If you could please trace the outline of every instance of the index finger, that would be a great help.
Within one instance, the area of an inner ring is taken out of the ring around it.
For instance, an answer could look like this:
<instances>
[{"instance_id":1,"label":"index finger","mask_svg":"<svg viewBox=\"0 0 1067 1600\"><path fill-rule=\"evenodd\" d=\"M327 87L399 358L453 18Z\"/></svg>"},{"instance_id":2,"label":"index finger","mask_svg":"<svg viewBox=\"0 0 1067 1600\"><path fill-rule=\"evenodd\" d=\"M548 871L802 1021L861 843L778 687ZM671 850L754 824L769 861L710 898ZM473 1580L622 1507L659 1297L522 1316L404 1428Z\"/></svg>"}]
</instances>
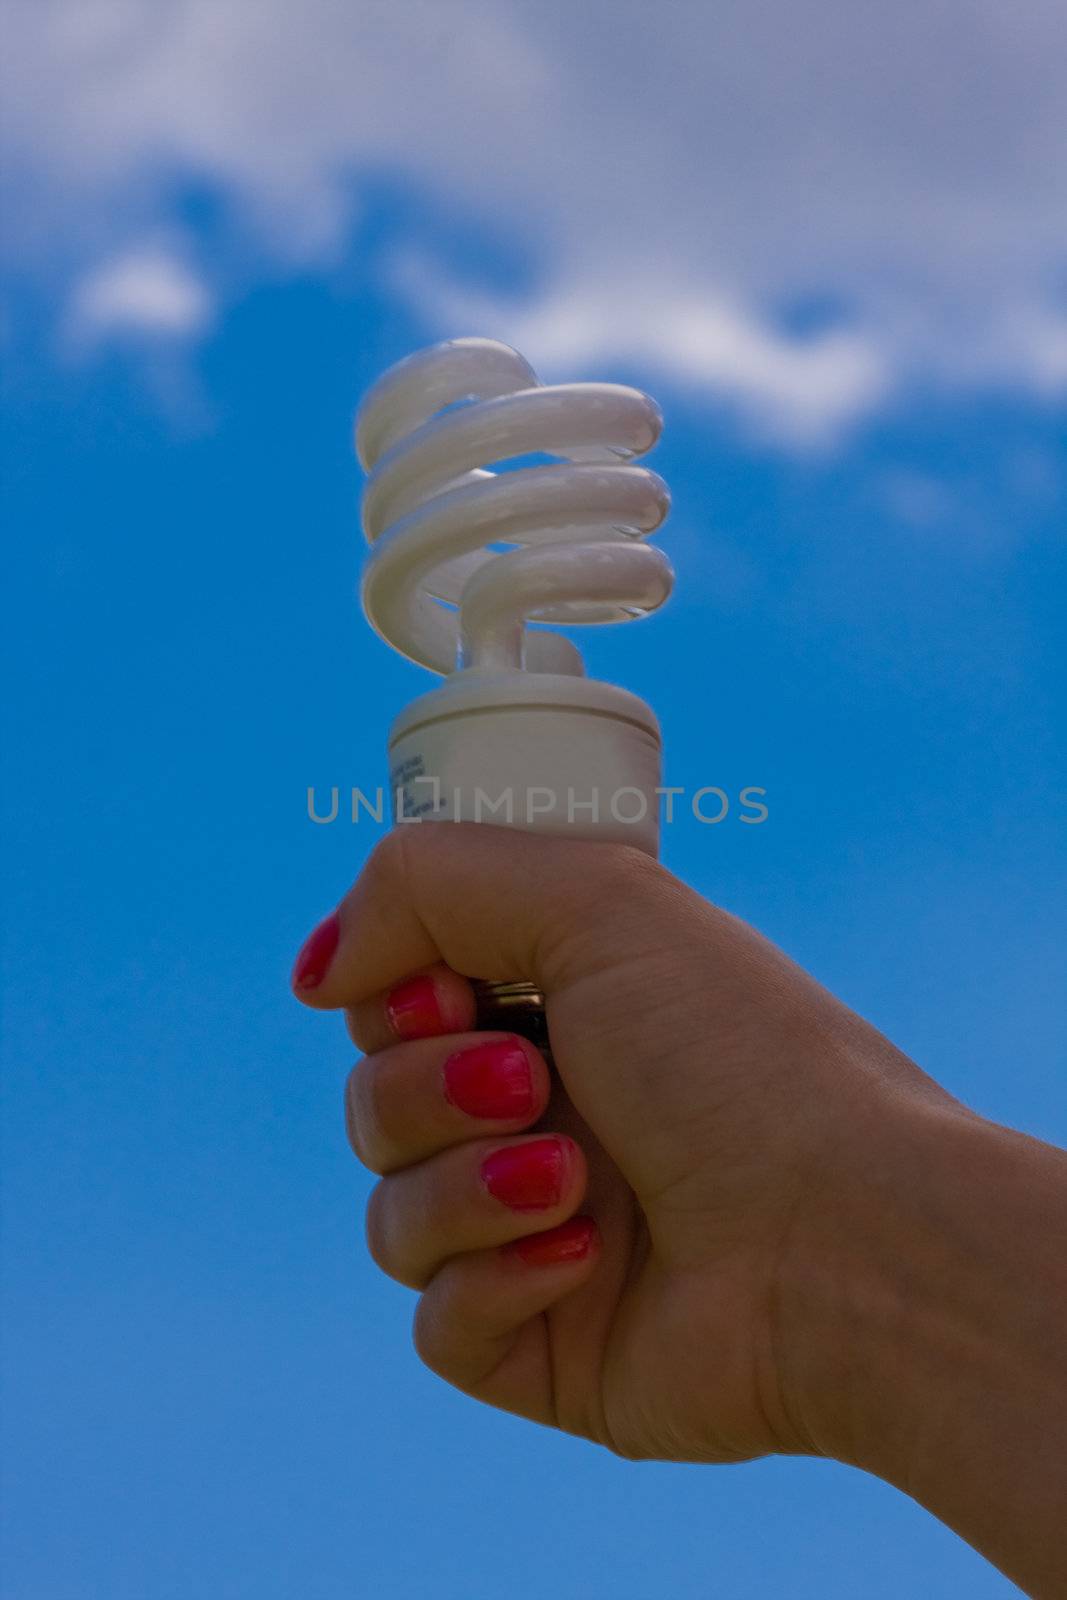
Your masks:
<instances>
[{"instance_id":1,"label":"index finger","mask_svg":"<svg viewBox=\"0 0 1067 1600\"><path fill-rule=\"evenodd\" d=\"M651 873L668 876L633 847L536 835L493 825L432 822L396 829L376 847L360 876L337 909L331 954L311 985L300 981L300 962L293 984L299 998L315 1008L357 1007L410 974L441 962L462 976L499 981L528 980L549 991L572 974L593 972L606 961L601 934L606 909L610 911L614 946L632 939L635 949L653 938L642 903Z\"/></svg>"}]
</instances>

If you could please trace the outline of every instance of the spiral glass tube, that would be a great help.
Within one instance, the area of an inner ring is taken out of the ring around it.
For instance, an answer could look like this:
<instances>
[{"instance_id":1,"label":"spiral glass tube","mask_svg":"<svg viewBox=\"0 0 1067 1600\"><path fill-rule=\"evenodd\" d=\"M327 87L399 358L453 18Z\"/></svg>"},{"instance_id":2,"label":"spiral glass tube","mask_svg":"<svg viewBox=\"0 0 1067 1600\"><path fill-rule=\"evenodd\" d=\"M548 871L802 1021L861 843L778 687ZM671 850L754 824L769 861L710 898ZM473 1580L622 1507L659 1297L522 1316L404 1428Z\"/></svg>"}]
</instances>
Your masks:
<instances>
[{"instance_id":1,"label":"spiral glass tube","mask_svg":"<svg viewBox=\"0 0 1067 1600\"><path fill-rule=\"evenodd\" d=\"M613 728L622 751L654 737L655 722L642 702L604 684L570 694L559 685L584 676L582 657L568 638L528 623L589 624L632 620L660 607L669 595L674 576L664 554L645 542L667 516L670 500L664 481L637 462L659 439L663 419L654 401L636 389L602 382L544 386L518 351L490 339L464 338L433 346L393 366L367 393L356 419L356 449L367 476L362 503L363 530L370 548L361 589L364 609L373 627L403 655L468 687L451 723L470 711L469 686L482 713L529 706L531 679L555 686L549 715L585 712ZM479 1026L522 1033L549 1050L542 995L531 983L475 983ZM559 747L574 760L574 738ZM642 746L642 775L647 777L647 750ZM481 742L472 759L481 766ZM529 719L519 738L530 737Z\"/></svg>"}]
</instances>

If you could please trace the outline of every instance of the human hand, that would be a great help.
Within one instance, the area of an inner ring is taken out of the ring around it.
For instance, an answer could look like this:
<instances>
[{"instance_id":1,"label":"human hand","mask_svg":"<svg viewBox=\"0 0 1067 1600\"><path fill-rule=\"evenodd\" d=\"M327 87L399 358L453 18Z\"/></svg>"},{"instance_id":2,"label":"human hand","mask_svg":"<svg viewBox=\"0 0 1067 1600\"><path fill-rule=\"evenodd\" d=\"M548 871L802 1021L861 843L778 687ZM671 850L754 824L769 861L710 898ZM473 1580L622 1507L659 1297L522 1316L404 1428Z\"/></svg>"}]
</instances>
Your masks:
<instances>
[{"instance_id":1,"label":"human hand","mask_svg":"<svg viewBox=\"0 0 1067 1600\"><path fill-rule=\"evenodd\" d=\"M428 825L395 831L375 852L332 923L312 937L305 979L337 935L337 947L319 982L296 987L310 1006L348 1008L351 1036L368 1054L348 1080L347 1119L356 1154L383 1178L369 1202L368 1234L373 1257L388 1274L422 1291L416 1321L416 1348L431 1369L479 1399L600 1442L624 1456L725 1462L777 1451L846 1452L847 1396L820 1394L825 1326L810 1303L809 1284L836 1295L834 1230L848 1228L855 1174L903 1117L960 1109L905 1057L751 929L704 901L651 860L623 847L546 838L486 826ZM544 990L557 1080L533 1046L512 1036L473 1033L472 977L531 980Z\"/></svg>"}]
</instances>

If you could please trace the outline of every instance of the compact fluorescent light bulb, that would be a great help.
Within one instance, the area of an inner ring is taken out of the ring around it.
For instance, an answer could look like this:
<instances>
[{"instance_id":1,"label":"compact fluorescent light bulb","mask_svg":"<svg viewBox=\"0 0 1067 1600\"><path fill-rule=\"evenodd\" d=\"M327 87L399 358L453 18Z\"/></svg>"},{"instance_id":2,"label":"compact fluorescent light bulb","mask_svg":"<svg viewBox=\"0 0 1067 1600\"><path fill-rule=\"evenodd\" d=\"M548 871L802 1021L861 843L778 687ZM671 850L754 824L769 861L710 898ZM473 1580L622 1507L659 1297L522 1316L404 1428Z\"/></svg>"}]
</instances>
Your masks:
<instances>
[{"instance_id":1,"label":"compact fluorescent light bulb","mask_svg":"<svg viewBox=\"0 0 1067 1600\"><path fill-rule=\"evenodd\" d=\"M493 340L466 337L433 346L391 367L367 393L356 419L356 451L367 474L361 517L370 549L362 586L363 606L373 627L400 652L444 676L444 682L403 709L389 734L391 781L396 818L482 821L545 832L626 841L654 855L658 847L659 726L649 706L620 687L586 678L579 653L566 638L528 623L599 623L634 619L658 608L671 592L672 572L665 555L643 541L661 525L669 508L669 493L658 475L634 463L658 440L662 417L653 400L635 389L601 382L544 386L518 352ZM494 472L486 468L532 455L550 457L547 463Z\"/></svg>"}]
</instances>

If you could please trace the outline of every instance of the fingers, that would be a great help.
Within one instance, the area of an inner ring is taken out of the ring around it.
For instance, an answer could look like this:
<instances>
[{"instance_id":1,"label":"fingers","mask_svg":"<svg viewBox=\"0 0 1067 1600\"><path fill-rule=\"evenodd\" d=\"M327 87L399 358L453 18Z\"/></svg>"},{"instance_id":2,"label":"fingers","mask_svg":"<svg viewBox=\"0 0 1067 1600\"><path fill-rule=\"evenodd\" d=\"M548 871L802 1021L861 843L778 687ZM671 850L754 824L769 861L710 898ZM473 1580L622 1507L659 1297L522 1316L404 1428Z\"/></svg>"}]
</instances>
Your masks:
<instances>
[{"instance_id":1,"label":"fingers","mask_svg":"<svg viewBox=\"0 0 1067 1600\"><path fill-rule=\"evenodd\" d=\"M347 1009L346 1020L350 1035L358 1047L367 1054L386 1048L398 1040L411 1040L467 1031L476 1025L476 1005L474 992L469 981L439 962L422 972L407 977L385 994L376 994Z\"/></svg>"},{"instance_id":2,"label":"fingers","mask_svg":"<svg viewBox=\"0 0 1067 1600\"><path fill-rule=\"evenodd\" d=\"M584 1196L587 1176L584 1157L578 1145L566 1136L554 1134L501 1140L478 1140L462 1144L384 1178L371 1195L367 1216L367 1238L373 1260L390 1276L411 1287L423 1288L446 1261L464 1253L488 1249L558 1226L575 1214Z\"/></svg>"},{"instance_id":3,"label":"fingers","mask_svg":"<svg viewBox=\"0 0 1067 1600\"><path fill-rule=\"evenodd\" d=\"M543 1057L531 1043L514 1035L469 1033L396 1044L360 1062L350 1074L345 1093L346 1124L353 1150L364 1164L381 1175L419 1162L452 1146L479 1136L518 1132L541 1117L549 1100L550 1075Z\"/></svg>"},{"instance_id":4,"label":"fingers","mask_svg":"<svg viewBox=\"0 0 1067 1600\"><path fill-rule=\"evenodd\" d=\"M359 879L337 910L311 935L294 968L293 982L298 998L317 1008L360 1007L412 974L442 962L459 974L497 980L527 979L551 989L575 962L582 973L596 965L606 906L611 908L613 942L642 939L652 947L656 939L643 904L649 886L662 893L665 883L680 888L661 868L631 847L547 837L481 824L425 823L395 830L375 849Z\"/></svg>"},{"instance_id":5,"label":"fingers","mask_svg":"<svg viewBox=\"0 0 1067 1600\"><path fill-rule=\"evenodd\" d=\"M585 1282L594 1270L601 1248L597 1226L590 1217L576 1216L555 1228L520 1239L501 1248L460 1256L446 1263L428 1285L417 1307L414 1333L417 1352L426 1365L445 1380L490 1402L545 1422L553 1420L552 1369L544 1322L540 1314Z\"/></svg>"}]
</instances>

